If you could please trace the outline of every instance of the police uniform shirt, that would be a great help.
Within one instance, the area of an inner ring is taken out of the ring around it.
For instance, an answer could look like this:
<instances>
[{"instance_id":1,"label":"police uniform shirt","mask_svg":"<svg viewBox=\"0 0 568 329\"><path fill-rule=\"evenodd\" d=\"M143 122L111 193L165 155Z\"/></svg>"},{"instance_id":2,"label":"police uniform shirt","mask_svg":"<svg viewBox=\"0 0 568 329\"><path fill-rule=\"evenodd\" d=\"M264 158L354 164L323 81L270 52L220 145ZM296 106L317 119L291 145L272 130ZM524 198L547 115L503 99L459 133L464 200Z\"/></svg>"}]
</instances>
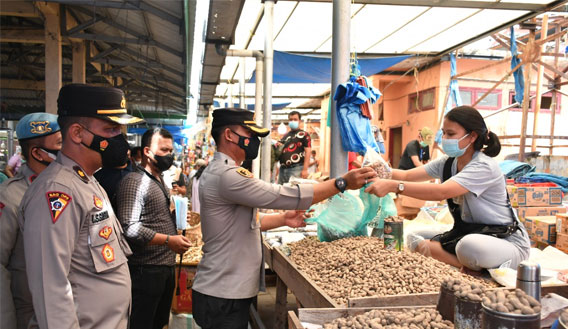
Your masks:
<instances>
[{"instance_id":1,"label":"police uniform shirt","mask_svg":"<svg viewBox=\"0 0 568 329\"><path fill-rule=\"evenodd\" d=\"M199 180L199 198L201 206L201 224L204 244L203 249L203 257L198 266L193 289L203 294L219 298L234 299L250 298L257 295L259 290L264 288L264 262L261 243L260 224L257 215L257 208L282 209L307 209L311 204L313 197L313 185L304 185L289 187L267 183L255 178L245 169L240 167L226 154L217 152Z\"/></svg>"},{"instance_id":2,"label":"police uniform shirt","mask_svg":"<svg viewBox=\"0 0 568 329\"><path fill-rule=\"evenodd\" d=\"M115 215L105 192L92 176L88 176L78 164L60 152L56 160L50 164L34 182L24 195L21 205L20 225L23 229L27 274L36 317L41 328L91 328L104 329L127 328L131 296L131 284L127 261L130 250L123 236L121 227Z\"/></svg>"},{"instance_id":3,"label":"police uniform shirt","mask_svg":"<svg viewBox=\"0 0 568 329\"><path fill-rule=\"evenodd\" d=\"M25 163L17 175L3 183L0 187L0 286L1 290L0 303L0 328L26 328L33 314L33 309L31 295L29 291L25 267L23 236L18 223L18 208L25 192L32 181L37 176Z\"/></svg>"}]
</instances>

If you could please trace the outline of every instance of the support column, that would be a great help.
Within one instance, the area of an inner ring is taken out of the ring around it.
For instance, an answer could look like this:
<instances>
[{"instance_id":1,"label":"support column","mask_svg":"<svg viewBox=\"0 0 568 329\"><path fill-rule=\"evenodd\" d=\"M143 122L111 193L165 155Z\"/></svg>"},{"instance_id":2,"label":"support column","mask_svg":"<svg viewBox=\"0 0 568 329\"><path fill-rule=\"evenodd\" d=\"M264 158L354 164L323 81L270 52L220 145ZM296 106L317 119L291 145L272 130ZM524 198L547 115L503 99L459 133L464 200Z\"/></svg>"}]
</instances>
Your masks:
<instances>
[{"instance_id":1,"label":"support column","mask_svg":"<svg viewBox=\"0 0 568 329\"><path fill-rule=\"evenodd\" d=\"M349 75L349 61L350 55L349 51L350 41L350 2L343 0L333 0L333 14L332 49L332 85L330 97L331 97L331 112L327 114L331 116L331 128L330 173L330 177L336 177L346 172L348 167L347 162L348 157L347 152L343 149L342 144L339 124L337 116L337 112L336 103L333 99L334 93L339 85L348 81Z\"/></svg>"},{"instance_id":2,"label":"support column","mask_svg":"<svg viewBox=\"0 0 568 329\"><path fill-rule=\"evenodd\" d=\"M539 114L541 106L542 90L541 86L544 73L544 67L540 64L538 64L537 82L536 91L536 98L534 111L533 130L533 137L531 143L531 150L532 152L536 151L537 139L534 137L538 135L538 124ZM548 27L548 15L544 15L542 20L540 41L547 37ZM538 47L539 54L538 58L541 59L541 54L544 49L544 45Z\"/></svg>"},{"instance_id":3,"label":"support column","mask_svg":"<svg viewBox=\"0 0 568 329\"><path fill-rule=\"evenodd\" d=\"M255 119L257 124L261 126L263 125L262 100L263 82L264 69L263 66L263 57L257 56L256 59L256 72L255 95ZM253 162L253 174L255 178L260 178L260 171L261 163L260 158L262 157L257 157ZM270 126L266 128L271 128Z\"/></svg>"},{"instance_id":4,"label":"support column","mask_svg":"<svg viewBox=\"0 0 568 329\"><path fill-rule=\"evenodd\" d=\"M43 11L45 15L45 84L46 90L45 111L49 113L57 113L57 101L59 90L62 84L62 52L60 26L59 5L54 5Z\"/></svg>"},{"instance_id":5,"label":"support column","mask_svg":"<svg viewBox=\"0 0 568 329\"><path fill-rule=\"evenodd\" d=\"M530 97L531 79L531 71L532 69L530 61L526 61L528 62L524 63L525 87L522 108L523 108L522 115L522 122L520 138L520 146L519 150L518 161L523 162L525 161L525 155L526 137L528 117L530 106L531 101ZM529 40L528 45L533 46L535 38L535 31L531 29L529 36Z\"/></svg>"},{"instance_id":6,"label":"support column","mask_svg":"<svg viewBox=\"0 0 568 329\"><path fill-rule=\"evenodd\" d=\"M266 23L265 48L264 55L265 70L264 81L264 104L263 127L267 128L271 130L272 126L271 118L272 104L272 93L273 71L273 30L274 8L274 0L265 0L264 8L264 12ZM269 133L267 137L263 138L262 144L261 163L261 179L267 182L270 182L271 170L270 166L271 158L271 137Z\"/></svg>"},{"instance_id":7,"label":"support column","mask_svg":"<svg viewBox=\"0 0 568 329\"><path fill-rule=\"evenodd\" d=\"M79 42L72 42L72 55L73 53L72 62L73 60L72 67L72 83L86 83L86 50L85 41Z\"/></svg>"}]
</instances>

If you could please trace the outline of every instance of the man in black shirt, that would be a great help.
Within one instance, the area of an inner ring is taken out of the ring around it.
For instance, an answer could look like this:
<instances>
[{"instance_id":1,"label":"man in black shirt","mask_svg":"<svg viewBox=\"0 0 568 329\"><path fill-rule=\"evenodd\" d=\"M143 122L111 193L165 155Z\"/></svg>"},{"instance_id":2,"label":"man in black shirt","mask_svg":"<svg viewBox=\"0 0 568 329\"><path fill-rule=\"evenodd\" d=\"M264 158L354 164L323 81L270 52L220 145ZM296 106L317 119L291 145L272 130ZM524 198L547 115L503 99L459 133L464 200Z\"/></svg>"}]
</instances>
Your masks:
<instances>
[{"instance_id":1,"label":"man in black shirt","mask_svg":"<svg viewBox=\"0 0 568 329\"><path fill-rule=\"evenodd\" d=\"M423 127L419 132L417 140L413 140L408 143L403 153L399 163L399 169L406 170L412 169L423 165L427 163L430 159L430 151L429 146L432 142L433 138L433 134L432 130L428 127Z\"/></svg>"},{"instance_id":2,"label":"man in black shirt","mask_svg":"<svg viewBox=\"0 0 568 329\"><path fill-rule=\"evenodd\" d=\"M311 151L311 140L309 134L299 128L301 117L300 113L296 111L291 111L288 116L290 131L283 137L278 146L281 151L279 155L280 169L278 181L279 184L288 183L291 177L303 178L307 178L308 174L308 170Z\"/></svg>"}]
</instances>

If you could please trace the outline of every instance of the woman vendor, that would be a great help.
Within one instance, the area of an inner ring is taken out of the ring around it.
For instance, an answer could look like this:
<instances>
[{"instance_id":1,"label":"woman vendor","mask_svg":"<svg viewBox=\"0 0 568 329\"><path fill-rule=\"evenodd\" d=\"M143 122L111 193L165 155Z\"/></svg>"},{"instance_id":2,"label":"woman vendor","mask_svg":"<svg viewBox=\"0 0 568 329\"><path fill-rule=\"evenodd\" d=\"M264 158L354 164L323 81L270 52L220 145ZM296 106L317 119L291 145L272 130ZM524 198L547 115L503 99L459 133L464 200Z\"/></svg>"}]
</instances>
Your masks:
<instances>
[{"instance_id":1,"label":"woman vendor","mask_svg":"<svg viewBox=\"0 0 568 329\"><path fill-rule=\"evenodd\" d=\"M460 106L451 110L444 118L442 148L446 155L424 166L405 171L401 170L393 170L392 180L376 179L365 191L381 197L391 192L423 200L447 200L450 211L454 219L454 227L449 231L441 234L422 232L422 239L410 246L413 250L464 270L479 271L483 269L496 268L506 263L510 267L516 269L519 263L529 257L530 245L529 237L523 224L519 222L510 204L506 189L506 182L497 162L492 158L499 154L501 146L496 134L489 131L481 115L475 108L468 106ZM442 180L442 184L423 183L436 177Z\"/></svg>"}]
</instances>

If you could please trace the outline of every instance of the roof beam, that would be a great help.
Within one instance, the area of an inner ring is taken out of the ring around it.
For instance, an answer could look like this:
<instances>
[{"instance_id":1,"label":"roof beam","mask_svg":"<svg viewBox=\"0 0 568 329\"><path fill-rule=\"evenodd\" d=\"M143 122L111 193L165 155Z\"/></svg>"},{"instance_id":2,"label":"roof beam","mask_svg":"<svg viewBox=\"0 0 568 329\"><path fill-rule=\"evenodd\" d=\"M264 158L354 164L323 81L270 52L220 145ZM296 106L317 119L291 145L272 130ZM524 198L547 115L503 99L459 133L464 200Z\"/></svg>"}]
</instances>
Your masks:
<instances>
[{"instance_id":1,"label":"roof beam","mask_svg":"<svg viewBox=\"0 0 568 329\"><path fill-rule=\"evenodd\" d=\"M547 5L518 2L503 2L481 1L446 0L437 1L427 0L352 0L356 4L386 5L407 6L436 7L469 8L478 9L520 10L541 11L545 9ZM298 0L301 2L316 2L331 3L333 0ZM297 0L279 0L282 1L299 1Z\"/></svg>"},{"instance_id":2,"label":"roof beam","mask_svg":"<svg viewBox=\"0 0 568 329\"><path fill-rule=\"evenodd\" d=\"M0 42L26 43L45 43L45 31L42 29L25 29L27 30L19 29L15 29L3 28L0 37Z\"/></svg>"},{"instance_id":3,"label":"roof beam","mask_svg":"<svg viewBox=\"0 0 568 329\"><path fill-rule=\"evenodd\" d=\"M102 21L106 24L129 34L135 37L139 40L145 40L148 46L149 45L157 47L173 54L179 57L183 57L183 52L174 49L164 44L146 36L138 32L107 17L101 16L103 15L93 14L93 12L82 7L75 7L74 9L92 17L95 19ZM115 43L121 43L116 41L115 41ZM117 39L122 39L121 37ZM71 33L68 34L72 35Z\"/></svg>"},{"instance_id":4,"label":"roof beam","mask_svg":"<svg viewBox=\"0 0 568 329\"><path fill-rule=\"evenodd\" d=\"M27 17L31 18L36 17L40 17L39 13L32 4L28 2L18 1L2 1L2 5L0 7L0 15L4 16Z\"/></svg>"},{"instance_id":5,"label":"roof beam","mask_svg":"<svg viewBox=\"0 0 568 329\"><path fill-rule=\"evenodd\" d=\"M155 62L154 60L144 55L138 53L130 48L126 47L120 47L121 51L130 55L136 58L138 61L143 60L149 63ZM160 68L164 70L168 71L174 74L178 75L182 78L184 77L182 73L175 69L171 67L164 64L160 63L161 67Z\"/></svg>"},{"instance_id":6,"label":"roof beam","mask_svg":"<svg viewBox=\"0 0 568 329\"><path fill-rule=\"evenodd\" d=\"M83 0L79 1L75 0L43 0L46 2L54 2L62 4L74 5L75 6L80 5L88 7L95 7L104 8L119 9L134 10L145 11L163 19L177 26L181 25L183 21L182 19L177 17L158 8L146 3L143 1L125 1L119 2L115 1L95 0Z\"/></svg>"},{"instance_id":7,"label":"roof beam","mask_svg":"<svg viewBox=\"0 0 568 329\"><path fill-rule=\"evenodd\" d=\"M9 89L32 90L40 90L45 91L45 81L24 80L12 79L1 79L0 84L2 89Z\"/></svg>"}]
</instances>

